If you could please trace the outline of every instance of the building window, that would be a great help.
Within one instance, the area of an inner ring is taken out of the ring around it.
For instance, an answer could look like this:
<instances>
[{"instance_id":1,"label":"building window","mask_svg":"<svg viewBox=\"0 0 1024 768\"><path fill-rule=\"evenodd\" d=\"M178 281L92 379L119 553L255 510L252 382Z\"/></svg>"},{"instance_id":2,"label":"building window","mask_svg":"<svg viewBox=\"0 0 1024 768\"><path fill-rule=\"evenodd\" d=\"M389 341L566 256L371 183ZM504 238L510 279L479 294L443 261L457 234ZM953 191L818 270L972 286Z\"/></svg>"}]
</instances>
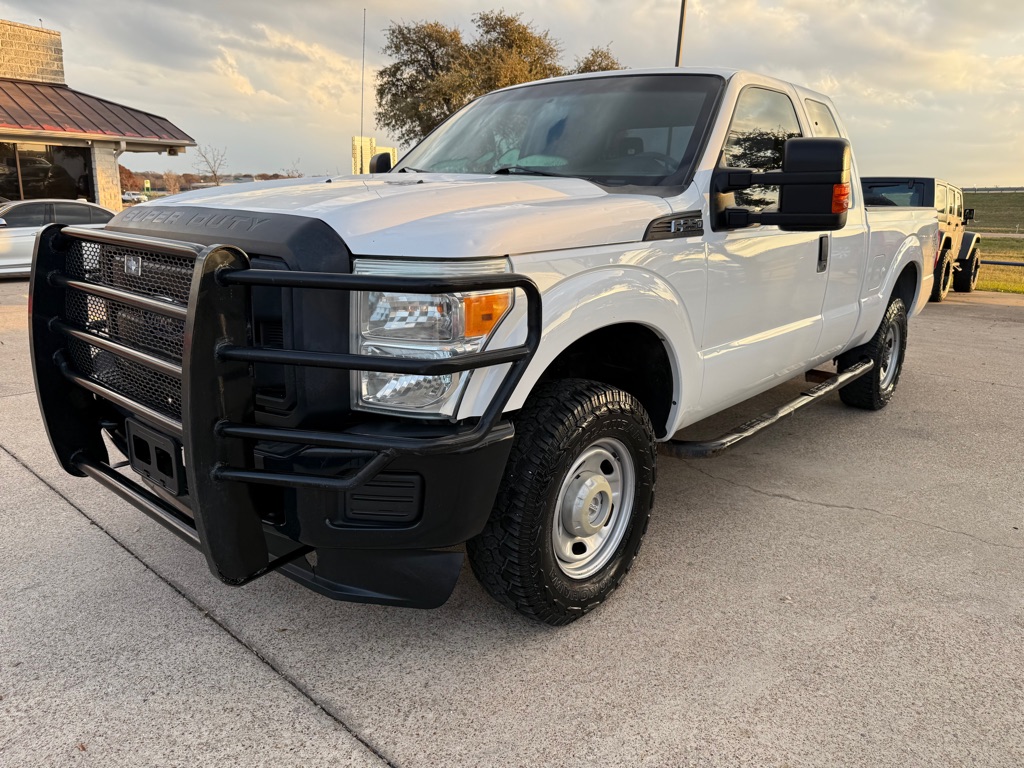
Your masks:
<instances>
[{"instance_id":1,"label":"building window","mask_svg":"<svg viewBox=\"0 0 1024 768\"><path fill-rule=\"evenodd\" d=\"M87 147L18 143L0 143L0 196L11 200L53 198L62 199L82 199L94 202L91 152Z\"/></svg>"}]
</instances>

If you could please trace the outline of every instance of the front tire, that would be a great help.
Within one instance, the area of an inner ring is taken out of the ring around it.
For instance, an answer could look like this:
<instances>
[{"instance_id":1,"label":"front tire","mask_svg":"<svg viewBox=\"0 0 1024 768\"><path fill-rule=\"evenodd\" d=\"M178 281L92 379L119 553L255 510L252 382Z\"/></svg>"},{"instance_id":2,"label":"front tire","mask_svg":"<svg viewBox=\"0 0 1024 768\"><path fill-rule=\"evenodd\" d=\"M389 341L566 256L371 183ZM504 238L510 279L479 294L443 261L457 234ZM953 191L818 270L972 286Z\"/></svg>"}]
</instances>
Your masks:
<instances>
[{"instance_id":1,"label":"front tire","mask_svg":"<svg viewBox=\"0 0 1024 768\"><path fill-rule=\"evenodd\" d=\"M507 469L490 518L483 532L467 543L467 553L475 575L494 598L534 620L555 626L570 623L600 605L621 582L633 563L647 527L654 496L656 473L655 435L647 412L632 395L604 384L577 379L548 382L538 387L515 419L516 434Z\"/></svg>"},{"instance_id":2,"label":"front tire","mask_svg":"<svg viewBox=\"0 0 1024 768\"><path fill-rule=\"evenodd\" d=\"M980 257L977 250L975 250L955 274L953 280L953 287L956 292L965 293L973 292L976 288L979 276L980 268Z\"/></svg>"},{"instance_id":3,"label":"front tire","mask_svg":"<svg viewBox=\"0 0 1024 768\"><path fill-rule=\"evenodd\" d=\"M933 286L929 301L939 303L947 296L951 286L953 278L953 266L951 252L949 248L943 248L940 254L938 262L935 269Z\"/></svg>"},{"instance_id":4,"label":"front tire","mask_svg":"<svg viewBox=\"0 0 1024 768\"><path fill-rule=\"evenodd\" d=\"M870 341L839 356L837 366L840 374L865 359L873 360L876 366L869 372L838 390L841 400L849 406L869 410L880 410L889 402L899 381L905 356L908 325L906 310L902 299L894 297L888 306L880 326Z\"/></svg>"}]
</instances>

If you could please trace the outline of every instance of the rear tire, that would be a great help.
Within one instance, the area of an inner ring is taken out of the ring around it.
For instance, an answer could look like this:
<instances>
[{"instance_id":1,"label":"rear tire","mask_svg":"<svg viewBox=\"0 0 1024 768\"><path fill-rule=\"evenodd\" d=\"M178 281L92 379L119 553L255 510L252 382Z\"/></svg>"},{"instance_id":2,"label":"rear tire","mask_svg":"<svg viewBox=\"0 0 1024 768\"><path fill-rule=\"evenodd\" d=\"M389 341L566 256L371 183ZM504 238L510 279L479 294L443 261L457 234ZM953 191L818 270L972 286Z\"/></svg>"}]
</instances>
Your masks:
<instances>
[{"instance_id":1,"label":"rear tire","mask_svg":"<svg viewBox=\"0 0 1024 768\"><path fill-rule=\"evenodd\" d=\"M600 383L576 378L540 384L515 419L516 435L506 471L490 519L481 534L467 542L467 552L474 574L493 597L533 620L556 626L570 623L600 605L621 582L632 565L648 525L656 477L656 451L654 431L646 411L632 395Z\"/></svg>"},{"instance_id":2,"label":"rear tire","mask_svg":"<svg viewBox=\"0 0 1024 768\"><path fill-rule=\"evenodd\" d=\"M953 278L953 267L950 249L944 247L940 254L938 263L935 268L934 281L930 298L931 302L941 302L947 295L950 289Z\"/></svg>"},{"instance_id":3,"label":"rear tire","mask_svg":"<svg viewBox=\"0 0 1024 768\"><path fill-rule=\"evenodd\" d=\"M873 360L876 366L869 372L839 390L840 399L849 406L869 410L880 410L890 401L899 380L905 355L908 324L906 310L901 298L893 297L888 306L880 326L870 341L839 356L837 366L840 374L865 359Z\"/></svg>"},{"instance_id":4,"label":"rear tire","mask_svg":"<svg viewBox=\"0 0 1024 768\"><path fill-rule=\"evenodd\" d=\"M979 276L980 268L980 257L977 250L974 250L969 258L962 263L959 270L956 271L953 278L953 287L956 292L965 293L973 292L976 288Z\"/></svg>"}]
</instances>

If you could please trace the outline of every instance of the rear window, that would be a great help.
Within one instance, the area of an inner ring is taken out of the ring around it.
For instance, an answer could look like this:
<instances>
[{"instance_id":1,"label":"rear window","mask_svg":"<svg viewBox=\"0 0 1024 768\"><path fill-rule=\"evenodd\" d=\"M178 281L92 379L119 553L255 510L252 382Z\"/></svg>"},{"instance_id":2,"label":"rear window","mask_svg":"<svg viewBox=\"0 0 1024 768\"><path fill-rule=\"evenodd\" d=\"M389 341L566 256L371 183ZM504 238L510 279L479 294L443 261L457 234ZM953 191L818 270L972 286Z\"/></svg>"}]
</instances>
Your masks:
<instances>
[{"instance_id":1,"label":"rear window","mask_svg":"<svg viewBox=\"0 0 1024 768\"><path fill-rule=\"evenodd\" d=\"M924 183L920 181L910 181L895 183L873 183L867 182L863 184L866 206L897 206L920 207L926 205L925 200L926 188Z\"/></svg>"},{"instance_id":2,"label":"rear window","mask_svg":"<svg viewBox=\"0 0 1024 768\"><path fill-rule=\"evenodd\" d=\"M111 212L99 208L91 207L90 212L91 223L96 224L104 224L108 222L112 219L113 215Z\"/></svg>"},{"instance_id":3,"label":"rear window","mask_svg":"<svg viewBox=\"0 0 1024 768\"><path fill-rule=\"evenodd\" d=\"M808 99L805 104L809 118L812 124L812 135L816 137L824 137L841 138L841 135L833 115L827 105L821 102Z\"/></svg>"}]
</instances>

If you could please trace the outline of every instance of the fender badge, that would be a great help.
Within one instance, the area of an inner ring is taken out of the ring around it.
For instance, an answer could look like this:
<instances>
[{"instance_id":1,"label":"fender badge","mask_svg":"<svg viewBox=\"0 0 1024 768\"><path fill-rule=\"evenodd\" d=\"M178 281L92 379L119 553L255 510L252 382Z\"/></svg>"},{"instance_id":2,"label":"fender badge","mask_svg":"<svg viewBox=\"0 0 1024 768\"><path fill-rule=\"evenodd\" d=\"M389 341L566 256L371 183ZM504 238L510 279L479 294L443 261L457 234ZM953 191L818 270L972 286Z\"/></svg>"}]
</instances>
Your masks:
<instances>
[{"instance_id":1,"label":"fender badge","mask_svg":"<svg viewBox=\"0 0 1024 768\"><path fill-rule=\"evenodd\" d=\"M141 277L143 264L141 256L126 255L124 262L124 271L126 275L137 277Z\"/></svg>"}]
</instances>

